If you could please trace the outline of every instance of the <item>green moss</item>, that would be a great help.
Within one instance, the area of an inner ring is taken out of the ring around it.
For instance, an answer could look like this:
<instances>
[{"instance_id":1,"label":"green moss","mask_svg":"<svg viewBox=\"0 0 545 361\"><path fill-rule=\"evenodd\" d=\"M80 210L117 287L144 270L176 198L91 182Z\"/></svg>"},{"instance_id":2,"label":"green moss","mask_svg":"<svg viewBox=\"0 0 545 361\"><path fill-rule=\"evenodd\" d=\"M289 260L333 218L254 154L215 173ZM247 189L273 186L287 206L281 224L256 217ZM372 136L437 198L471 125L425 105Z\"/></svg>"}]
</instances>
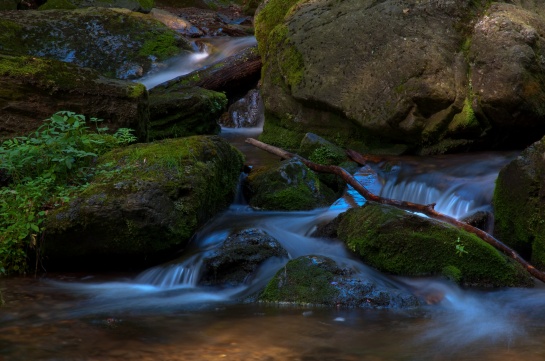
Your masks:
<instances>
[{"instance_id":1,"label":"green moss","mask_svg":"<svg viewBox=\"0 0 545 361\"><path fill-rule=\"evenodd\" d=\"M327 259L323 259L324 261L317 262L313 256L306 256L289 261L283 269L279 270L273 278L268 284L260 297L260 301L273 302L287 302L301 304L314 304L318 305L331 304L339 292L331 283L335 277L331 270L335 267L333 260Z\"/></svg>"},{"instance_id":2,"label":"green moss","mask_svg":"<svg viewBox=\"0 0 545 361\"><path fill-rule=\"evenodd\" d=\"M417 216L390 206L386 206L369 202L359 209L352 209L342 215L338 231L339 238L345 241L348 247L356 253L368 264L384 272L397 275L412 276L423 276L440 275L446 270L456 268L461 272L458 282L469 285L503 287L510 286L531 285L531 279L521 266L506 258L491 246L474 235L456 228L448 224ZM460 254L455 246L462 244L466 253Z\"/></svg>"},{"instance_id":3,"label":"green moss","mask_svg":"<svg viewBox=\"0 0 545 361\"><path fill-rule=\"evenodd\" d=\"M147 90L145 86L143 84L139 83L135 83L135 84L128 87L129 97L133 98L137 98L140 97L145 94Z\"/></svg>"},{"instance_id":4,"label":"green moss","mask_svg":"<svg viewBox=\"0 0 545 361\"><path fill-rule=\"evenodd\" d=\"M262 134L259 136L259 140L268 144L274 145L280 147L284 149L297 149L303 138L304 134L300 132L284 128L278 124L277 118L269 114L268 116L266 113L266 121L264 125Z\"/></svg>"},{"instance_id":5,"label":"green moss","mask_svg":"<svg viewBox=\"0 0 545 361\"><path fill-rule=\"evenodd\" d=\"M50 88L81 86L84 78L87 81L92 81L99 78L98 74L88 70L80 69L69 64L54 60L24 56L19 57L5 56L0 56L0 76L4 76L24 78L26 82L31 80L39 83L45 87Z\"/></svg>"},{"instance_id":6,"label":"green moss","mask_svg":"<svg viewBox=\"0 0 545 361\"><path fill-rule=\"evenodd\" d=\"M13 21L8 20L4 19L0 19L0 50L5 53L19 53L23 52L24 47L22 44L21 39L24 33L23 27L19 24Z\"/></svg>"},{"instance_id":7,"label":"green moss","mask_svg":"<svg viewBox=\"0 0 545 361\"><path fill-rule=\"evenodd\" d=\"M144 56L157 56L161 60L162 60L177 54L180 50L178 46L178 40L176 34L173 32L165 32L167 33L155 34L155 36L149 37L143 44L139 52L139 55Z\"/></svg>"},{"instance_id":8,"label":"green moss","mask_svg":"<svg viewBox=\"0 0 545 361\"><path fill-rule=\"evenodd\" d=\"M302 0L270 0L262 10L258 14L255 19L256 29L256 36L260 49L266 46L270 32L278 25L282 23L286 15L293 6Z\"/></svg>"},{"instance_id":9,"label":"green moss","mask_svg":"<svg viewBox=\"0 0 545 361\"><path fill-rule=\"evenodd\" d=\"M458 134L470 132L479 132L481 131L479 122L473 110L470 98L466 98L464 101L464 105L462 111L454 116L448 127L449 132L454 132Z\"/></svg>"},{"instance_id":10,"label":"green moss","mask_svg":"<svg viewBox=\"0 0 545 361\"><path fill-rule=\"evenodd\" d=\"M269 53L276 54L278 61L278 65L281 71L283 83L291 88L300 84L303 78L304 68L304 61L302 55L288 38L288 27L285 25L278 25L269 35Z\"/></svg>"},{"instance_id":11,"label":"green moss","mask_svg":"<svg viewBox=\"0 0 545 361\"><path fill-rule=\"evenodd\" d=\"M139 3L141 8L145 11L151 11L151 10L155 5L155 0L138 0L138 4Z\"/></svg>"},{"instance_id":12,"label":"green moss","mask_svg":"<svg viewBox=\"0 0 545 361\"><path fill-rule=\"evenodd\" d=\"M454 282L459 284L462 280L462 272L455 266L450 265L445 267L444 267L442 271L442 275Z\"/></svg>"}]
</instances>

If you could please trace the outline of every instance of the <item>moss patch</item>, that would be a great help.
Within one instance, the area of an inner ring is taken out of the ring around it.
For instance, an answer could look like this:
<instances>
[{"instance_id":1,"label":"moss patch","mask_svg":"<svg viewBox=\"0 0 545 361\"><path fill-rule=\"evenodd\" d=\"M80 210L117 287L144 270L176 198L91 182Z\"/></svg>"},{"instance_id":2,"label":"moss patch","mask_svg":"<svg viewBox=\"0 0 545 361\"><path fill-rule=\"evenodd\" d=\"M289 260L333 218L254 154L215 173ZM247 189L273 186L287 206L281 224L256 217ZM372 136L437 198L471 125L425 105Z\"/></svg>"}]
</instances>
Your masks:
<instances>
[{"instance_id":1,"label":"moss patch","mask_svg":"<svg viewBox=\"0 0 545 361\"><path fill-rule=\"evenodd\" d=\"M528 286L532 284L531 279L522 267L508 259L492 247L474 235L444 223L425 218L388 206L368 202L364 207L352 209L341 215L338 231L338 235L352 251L359 255L364 262L384 272L397 275L410 276L422 276L443 275L466 285L502 287L509 286ZM458 251L461 246L464 252Z\"/></svg>"},{"instance_id":2,"label":"moss patch","mask_svg":"<svg viewBox=\"0 0 545 361\"><path fill-rule=\"evenodd\" d=\"M332 304L334 299L338 295L338 291L331 283L334 278L333 270L337 267L332 260L320 257L306 256L298 258L287 263L285 267L278 272L268 284L260 297L260 301L275 302L287 302L299 304Z\"/></svg>"}]
</instances>

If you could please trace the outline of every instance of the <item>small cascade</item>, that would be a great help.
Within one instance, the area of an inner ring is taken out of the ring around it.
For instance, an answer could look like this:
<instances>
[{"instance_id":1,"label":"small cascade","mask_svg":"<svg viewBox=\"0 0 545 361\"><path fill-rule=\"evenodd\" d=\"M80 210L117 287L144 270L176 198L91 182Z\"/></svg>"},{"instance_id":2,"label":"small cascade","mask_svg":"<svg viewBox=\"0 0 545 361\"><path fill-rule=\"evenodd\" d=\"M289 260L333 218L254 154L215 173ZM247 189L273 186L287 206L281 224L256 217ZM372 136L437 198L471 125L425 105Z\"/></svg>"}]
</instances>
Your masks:
<instances>
[{"instance_id":1,"label":"small cascade","mask_svg":"<svg viewBox=\"0 0 545 361\"><path fill-rule=\"evenodd\" d=\"M173 79L190 73L199 69L204 68L235 54L248 47L257 44L255 37L249 35L248 37L234 38L200 39L198 44L195 44L196 51L193 53L185 53L172 58L160 64L157 64L154 69L144 76L136 81L143 84L149 89Z\"/></svg>"},{"instance_id":2,"label":"small cascade","mask_svg":"<svg viewBox=\"0 0 545 361\"><path fill-rule=\"evenodd\" d=\"M494 154L477 154L462 156L446 156L426 159L422 159L417 162L411 160L391 166L391 164L386 171L379 166L375 166L376 171L384 180L384 184L379 195L386 198L424 204L436 203L435 210L458 219L466 217L481 211L490 212L495 180L501 168L514 158L515 153L497 154Z\"/></svg>"},{"instance_id":3,"label":"small cascade","mask_svg":"<svg viewBox=\"0 0 545 361\"><path fill-rule=\"evenodd\" d=\"M202 262L198 261L194 257L184 262L150 268L138 275L133 281L136 283L148 284L162 288L195 287L197 284Z\"/></svg>"}]
</instances>

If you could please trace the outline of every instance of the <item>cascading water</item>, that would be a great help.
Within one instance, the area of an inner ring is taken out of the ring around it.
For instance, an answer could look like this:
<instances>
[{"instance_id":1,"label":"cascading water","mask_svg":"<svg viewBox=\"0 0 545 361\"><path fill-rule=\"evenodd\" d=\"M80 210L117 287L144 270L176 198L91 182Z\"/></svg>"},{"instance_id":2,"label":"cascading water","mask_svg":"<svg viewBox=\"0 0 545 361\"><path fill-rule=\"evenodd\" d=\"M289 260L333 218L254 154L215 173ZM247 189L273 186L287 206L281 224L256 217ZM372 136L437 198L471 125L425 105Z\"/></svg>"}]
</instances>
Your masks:
<instances>
[{"instance_id":1,"label":"cascading water","mask_svg":"<svg viewBox=\"0 0 545 361\"><path fill-rule=\"evenodd\" d=\"M199 40L204 44L196 48L194 53L186 53L170 59L161 64L156 65L152 71L136 81L143 84L150 89L160 84L180 76L188 74L194 71L208 66L235 54L245 48L256 44L255 37L250 36L232 39L214 38Z\"/></svg>"},{"instance_id":2,"label":"cascading water","mask_svg":"<svg viewBox=\"0 0 545 361\"><path fill-rule=\"evenodd\" d=\"M417 163L408 158L403 162L387 167L385 172L383 167L378 166L374 167L384 180L384 184L380 192L382 197L424 204L436 203L435 209L440 212L459 219L469 216L479 211L492 211L491 206L495 180L500 169L515 157L517 153L485 153L479 154L421 158Z\"/></svg>"},{"instance_id":3,"label":"cascading water","mask_svg":"<svg viewBox=\"0 0 545 361\"><path fill-rule=\"evenodd\" d=\"M372 361L471 360L498 361L514 360L541 361L545 356L545 316L541 310L545 307L545 288L511 289L492 292L462 290L454 285L433 279L392 279L369 268L354 259L342 244L310 236L316 225L331 219L352 205L365 201L350 188L348 194L328 209L319 209L307 212L268 212L251 210L241 197L226 211L210 222L197 233L182 258L135 275L120 277L108 276L100 282L99 276L77 275L48 275L46 279L0 278L0 287L6 302L0 313L0 360L155 360L186 361L227 359L232 360L353 360ZM441 303L407 311L312 308L303 306L282 308L260 304L241 304L240 300L262 288L287 259L275 259L262 265L251 280L238 288L198 286L203 258L222 243L234 230L261 228L278 240L293 258L310 254L325 255L357 271L361 276L379 283L409 288L419 295L442 295ZM405 157L390 167L382 165L362 167L355 176L372 192L387 197L422 203L438 202L438 211L457 217L482 209L488 209L497 171L515 155L494 153L413 160ZM262 151L244 147L243 137L259 135L261 127L248 130L223 130L224 135L245 151L249 163L262 164L279 160ZM171 70L159 71L142 80L149 88L185 72L202 61L217 61L213 53L206 53L206 59L182 59L180 64L170 63ZM254 42L253 37L236 42ZM230 45L215 43L218 49Z\"/></svg>"}]
</instances>

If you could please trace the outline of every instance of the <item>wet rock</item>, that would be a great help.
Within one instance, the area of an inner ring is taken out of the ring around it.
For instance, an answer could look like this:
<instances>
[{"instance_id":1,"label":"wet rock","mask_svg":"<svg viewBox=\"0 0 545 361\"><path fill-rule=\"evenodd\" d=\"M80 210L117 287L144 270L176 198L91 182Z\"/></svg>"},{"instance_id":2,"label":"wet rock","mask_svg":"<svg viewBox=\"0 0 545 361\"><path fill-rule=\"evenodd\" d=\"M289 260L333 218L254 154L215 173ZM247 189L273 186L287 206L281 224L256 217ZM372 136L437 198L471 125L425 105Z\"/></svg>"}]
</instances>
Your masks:
<instances>
[{"instance_id":1,"label":"wet rock","mask_svg":"<svg viewBox=\"0 0 545 361\"><path fill-rule=\"evenodd\" d=\"M327 1L269 0L256 14L256 35L264 61L262 92L266 106L266 118L262 141L294 149L307 131L313 132L329 140L350 148L383 153L398 149L425 154L461 151L486 147L515 147L529 144L545 134L544 115L545 86L541 80L545 73L545 68L541 59L545 57L545 22L541 5L527 2L508 3L479 1L427 1L408 4L396 0L378 1L348 0L334 3Z\"/></svg>"},{"instance_id":2,"label":"wet rock","mask_svg":"<svg viewBox=\"0 0 545 361\"><path fill-rule=\"evenodd\" d=\"M456 282L467 286L488 287L529 286L533 285L530 275L517 263L508 258L476 236L448 224L419 216L394 207L367 202L363 207L351 209L339 216L340 222L337 231L338 238L344 241L348 247L360 257L363 262L385 273L403 276L435 276L442 275Z\"/></svg>"},{"instance_id":3,"label":"wet rock","mask_svg":"<svg viewBox=\"0 0 545 361\"><path fill-rule=\"evenodd\" d=\"M237 286L248 282L260 265L267 260L273 257L282 258L287 258L288 254L278 241L269 235L264 231L253 228L237 232L229 236L222 244L203 260L203 273L198 284L205 285Z\"/></svg>"},{"instance_id":4,"label":"wet rock","mask_svg":"<svg viewBox=\"0 0 545 361\"><path fill-rule=\"evenodd\" d=\"M263 104L259 90L255 89L252 89L242 98L231 105L226 113L224 113L220 119L220 124L225 127L234 128L241 128L256 127L262 123L263 119Z\"/></svg>"},{"instance_id":5,"label":"wet rock","mask_svg":"<svg viewBox=\"0 0 545 361\"><path fill-rule=\"evenodd\" d=\"M526 149L519 156L500 171L496 183L493 200L495 219L494 233L500 240L514 249L539 269L545 270L545 163L544 159L545 149L545 137Z\"/></svg>"},{"instance_id":6,"label":"wet rock","mask_svg":"<svg viewBox=\"0 0 545 361\"><path fill-rule=\"evenodd\" d=\"M274 210L307 210L330 205L335 199L335 195L328 187L321 183L316 174L307 167L298 159L291 159L280 162L276 165L254 169L249 175L246 180L245 187L245 192L249 200L250 206L261 209Z\"/></svg>"},{"instance_id":7,"label":"wet rock","mask_svg":"<svg viewBox=\"0 0 545 361\"><path fill-rule=\"evenodd\" d=\"M46 221L47 232L43 254L47 269L91 269L114 270L147 267L175 256L176 252L184 247L197 229L232 202L237 186L242 165L242 154L219 137L194 136L180 139L170 139L148 144L137 144L105 154L98 159L97 166L103 166L103 173L95 177L84 191L74 196L72 201L50 212Z\"/></svg>"},{"instance_id":8,"label":"wet rock","mask_svg":"<svg viewBox=\"0 0 545 361\"><path fill-rule=\"evenodd\" d=\"M18 57L0 55L0 86L3 90L0 94L0 117L2 121L0 128L0 140L29 134L43 124L43 120L48 118L60 109L67 109L80 114L105 120L101 123L114 133L118 128L132 128L139 139L143 141L147 140L149 116L148 93L143 85L132 82L105 78L95 71L54 60L48 60L26 56Z\"/></svg>"},{"instance_id":9,"label":"wet rock","mask_svg":"<svg viewBox=\"0 0 545 361\"><path fill-rule=\"evenodd\" d=\"M368 279L357 277L353 271L339 267L333 260L327 257L310 255L297 258L288 262L284 268L280 269L264 290L259 299L262 301L288 303L367 308L406 308L415 307L422 304L417 298L405 290L391 286L381 285Z\"/></svg>"},{"instance_id":10,"label":"wet rock","mask_svg":"<svg viewBox=\"0 0 545 361\"><path fill-rule=\"evenodd\" d=\"M185 51L191 51L191 45L180 35L149 15L138 13L125 9L87 8L71 10L28 11L3 12L0 22L0 53L14 55L30 55L34 57L45 57L75 64L81 67L93 68L106 77L122 79L135 79L149 71L154 63L164 60Z\"/></svg>"},{"instance_id":11,"label":"wet rock","mask_svg":"<svg viewBox=\"0 0 545 361\"><path fill-rule=\"evenodd\" d=\"M214 134L218 134L220 130L217 120L223 112L227 103L227 99L225 94L197 87L191 87L179 88L174 91L164 91L159 86L151 90L149 95L150 123L149 136L150 140L155 140L167 138L183 137L191 135Z\"/></svg>"}]
</instances>

